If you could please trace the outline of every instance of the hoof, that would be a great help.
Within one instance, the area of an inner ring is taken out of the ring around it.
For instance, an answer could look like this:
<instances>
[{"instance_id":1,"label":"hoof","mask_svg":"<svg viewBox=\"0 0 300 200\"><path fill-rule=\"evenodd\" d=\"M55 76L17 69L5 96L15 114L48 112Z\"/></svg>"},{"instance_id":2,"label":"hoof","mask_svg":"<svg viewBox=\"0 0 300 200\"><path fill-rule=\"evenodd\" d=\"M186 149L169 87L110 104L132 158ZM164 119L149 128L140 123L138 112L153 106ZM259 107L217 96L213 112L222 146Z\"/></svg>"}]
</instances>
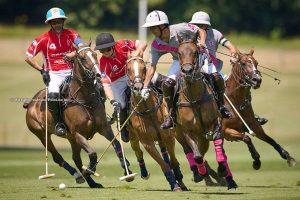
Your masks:
<instances>
[{"instance_id":1,"label":"hoof","mask_svg":"<svg viewBox=\"0 0 300 200\"><path fill-rule=\"evenodd\" d=\"M99 184L101 183L96 183L91 185L90 184L90 188L104 188L103 185Z\"/></svg>"},{"instance_id":2,"label":"hoof","mask_svg":"<svg viewBox=\"0 0 300 200\"><path fill-rule=\"evenodd\" d=\"M221 162L221 164L220 162L217 170L218 171L218 175L222 177L226 177L228 173L226 168L223 162Z\"/></svg>"},{"instance_id":3,"label":"hoof","mask_svg":"<svg viewBox=\"0 0 300 200\"><path fill-rule=\"evenodd\" d=\"M233 189L239 188L238 187L236 183L231 176L227 177L226 176L227 188L228 190Z\"/></svg>"},{"instance_id":4,"label":"hoof","mask_svg":"<svg viewBox=\"0 0 300 200\"><path fill-rule=\"evenodd\" d=\"M218 184L213 182L211 178L210 177L206 177L205 179L204 177L205 185L208 186L213 187L218 186Z\"/></svg>"},{"instance_id":5,"label":"hoof","mask_svg":"<svg viewBox=\"0 0 300 200\"><path fill-rule=\"evenodd\" d=\"M252 167L254 168L252 169L259 170L261 166L261 162L258 158L258 160L253 161Z\"/></svg>"},{"instance_id":6,"label":"hoof","mask_svg":"<svg viewBox=\"0 0 300 200\"><path fill-rule=\"evenodd\" d=\"M173 187L172 191L177 192L181 192L182 190L178 184L176 184L174 188Z\"/></svg>"},{"instance_id":7,"label":"hoof","mask_svg":"<svg viewBox=\"0 0 300 200\"><path fill-rule=\"evenodd\" d=\"M218 186L224 187L227 186L227 182L226 182L225 178L220 177L217 181Z\"/></svg>"},{"instance_id":8,"label":"hoof","mask_svg":"<svg viewBox=\"0 0 300 200\"><path fill-rule=\"evenodd\" d=\"M85 182L85 180L81 174L77 172L75 172L73 176L74 176L77 184L81 184Z\"/></svg>"},{"instance_id":9,"label":"hoof","mask_svg":"<svg viewBox=\"0 0 300 200\"><path fill-rule=\"evenodd\" d=\"M180 182L179 185L182 191L190 191L188 189L183 182Z\"/></svg>"},{"instance_id":10,"label":"hoof","mask_svg":"<svg viewBox=\"0 0 300 200\"><path fill-rule=\"evenodd\" d=\"M296 160L294 158L290 157L291 158L288 158L287 162L290 168L291 167L292 167L296 165Z\"/></svg>"},{"instance_id":11,"label":"hoof","mask_svg":"<svg viewBox=\"0 0 300 200\"><path fill-rule=\"evenodd\" d=\"M150 178L150 174L151 173L147 172L147 175L143 174L141 176L142 179L147 180Z\"/></svg>"},{"instance_id":12,"label":"hoof","mask_svg":"<svg viewBox=\"0 0 300 200\"><path fill-rule=\"evenodd\" d=\"M199 174L194 174L194 178L193 179L195 183L201 182L203 179Z\"/></svg>"}]
</instances>

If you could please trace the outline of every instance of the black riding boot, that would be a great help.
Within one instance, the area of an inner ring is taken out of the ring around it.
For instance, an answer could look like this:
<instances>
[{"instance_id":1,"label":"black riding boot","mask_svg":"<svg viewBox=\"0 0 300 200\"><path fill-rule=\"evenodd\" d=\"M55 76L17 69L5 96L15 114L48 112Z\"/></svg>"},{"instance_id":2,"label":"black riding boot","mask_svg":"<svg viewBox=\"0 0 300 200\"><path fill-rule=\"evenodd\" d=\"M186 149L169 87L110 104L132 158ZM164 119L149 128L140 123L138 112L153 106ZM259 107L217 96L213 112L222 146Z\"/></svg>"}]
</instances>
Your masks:
<instances>
[{"instance_id":1,"label":"black riding boot","mask_svg":"<svg viewBox=\"0 0 300 200\"><path fill-rule=\"evenodd\" d=\"M59 93L49 93L48 98L48 108L52 115L53 121L53 122L55 125L55 134L59 136L65 135L66 131L66 128L62 121L61 123L60 117L59 102Z\"/></svg>"},{"instance_id":2,"label":"black riding boot","mask_svg":"<svg viewBox=\"0 0 300 200\"><path fill-rule=\"evenodd\" d=\"M165 129L174 128L176 125L176 110L175 110L173 101L175 90L176 81L170 78L168 78L162 83L162 87L163 95L167 105L168 115L167 117L161 125L160 127L163 129Z\"/></svg>"},{"instance_id":3,"label":"black riding boot","mask_svg":"<svg viewBox=\"0 0 300 200\"><path fill-rule=\"evenodd\" d=\"M259 122L260 125L263 125L267 123L268 121L269 120L263 117L259 117L259 116L255 114L254 116L256 121Z\"/></svg>"},{"instance_id":4,"label":"black riding boot","mask_svg":"<svg viewBox=\"0 0 300 200\"><path fill-rule=\"evenodd\" d=\"M123 141L127 143L128 141L129 143L129 131L127 129L127 125L125 125L121 131L121 138ZM127 117L127 108L123 108L122 110L121 108L120 117L120 125L122 126L125 121L126 121Z\"/></svg>"},{"instance_id":5,"label":"black riding boot","mask_svg":"<svg viewBox=\"0 0 300 200\"><path fill-rule=\"evenodd\" d=\"M221 114L223 118L230 118L231 116L231 114L229 110L225 107L224 102L224 97L225 87L224 80L220 74L218 73L213 73L215 74L211 74L210 77L212 85L216 93L217 100L217 104L219 108Z\"/></svg>"}]
</instances>

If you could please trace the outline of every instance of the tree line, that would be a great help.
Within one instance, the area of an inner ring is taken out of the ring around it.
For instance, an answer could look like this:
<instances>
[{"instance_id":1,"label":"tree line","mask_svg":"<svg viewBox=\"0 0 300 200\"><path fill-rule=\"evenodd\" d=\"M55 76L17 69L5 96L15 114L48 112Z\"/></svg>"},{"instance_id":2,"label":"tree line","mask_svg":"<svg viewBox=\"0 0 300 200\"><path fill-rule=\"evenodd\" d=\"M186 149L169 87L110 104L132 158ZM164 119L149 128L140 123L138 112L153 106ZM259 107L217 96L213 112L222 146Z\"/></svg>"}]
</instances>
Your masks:
<instances>
[{"instance_id":1,"label":"tree line","mask_svg":"<svg viewBox=\"0 0 300 200\"><path fill-rule=\"evenodd\" d=\"M287 1L281 0L253 0L249 1L215 0L189 0L185 1L169 0L148 0L148 12L156 9L164 11L168 16L171 24L190 21L193 13L201 10L207 12L210 16L213 27L218 29L225 33L231 32L256 34L271 37L284 38L288 37L299 36L300 30L300 0L291 0ZM59 7L66 11L66 15L70 18L67 22L70 27L75 28L113 29L120 30L136 31L138 22L138 0L50 0L46 1L38 0L0 0L0 23L9 24L40 25L44 23L46 12L52 7Z\"/></svg>"}]
</instances>

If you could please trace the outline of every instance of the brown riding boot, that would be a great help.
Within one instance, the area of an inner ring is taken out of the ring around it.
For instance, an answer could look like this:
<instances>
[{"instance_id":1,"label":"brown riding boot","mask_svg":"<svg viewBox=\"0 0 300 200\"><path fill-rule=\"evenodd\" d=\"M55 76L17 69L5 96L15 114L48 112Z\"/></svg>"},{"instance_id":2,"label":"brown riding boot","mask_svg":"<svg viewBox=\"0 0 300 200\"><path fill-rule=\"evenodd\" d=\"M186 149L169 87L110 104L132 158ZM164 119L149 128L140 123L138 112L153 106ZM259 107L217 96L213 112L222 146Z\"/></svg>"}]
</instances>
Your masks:
<instances>
[{"instance_id":1,"label":"brown riding boot","mask_svg":"<svg viewBox=\"0 0 300 200\"><path fill-rule=\"evenodd\" d=\"M217 100L216 98L217 104L218 106L221 114L223 118L230 118L231 116L231 114L229 110L225 107L224 102L224 98L225 86L223 77L218 73L213 73L215 74L211 74L210 77L212 85L217 95Z\"/></svg>"},{"instance_id":2,"label":"brown riding boot","mask_svg":"<svg viewBox=\"0 0 300 200\"><path fill-rule=\"evenodd\" d=\"M168 78L162 84L162 89L164 97L165 100L167 105L168 115L167 117L161 125L160 128L165 129L174 128L176 125L176 111L174 107L173 98L174 100L175 89L176 81L172 79Z\"/></svg>"}]
</instances>

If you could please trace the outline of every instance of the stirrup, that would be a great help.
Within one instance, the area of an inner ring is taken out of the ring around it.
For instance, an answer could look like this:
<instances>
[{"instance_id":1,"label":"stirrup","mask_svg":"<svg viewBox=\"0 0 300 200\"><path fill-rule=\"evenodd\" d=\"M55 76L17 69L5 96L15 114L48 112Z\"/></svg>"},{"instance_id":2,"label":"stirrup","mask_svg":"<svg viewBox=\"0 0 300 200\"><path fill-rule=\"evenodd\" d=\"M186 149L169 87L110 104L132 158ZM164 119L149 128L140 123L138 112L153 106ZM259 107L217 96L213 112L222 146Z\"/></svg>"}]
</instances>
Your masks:
<instances>
[{"instance_id":1,"label":"stirrup","mask_svg":"<svg viewBox=\"0 0 300 200\"><path fill-rule=\"evenodd\" d=\"M160 128L163 129L172 129L176 127L176 123L174 121L173 117L169 116L169 118L168 116L162 124L161 124Z\"/></svg>"},{"instance_id":2,"label":"stirrup","mask_svg":"<svg viewBox=\"0 0 300 200\"><path fill-rule=\"evenodd\" d=\"M55 134L58 136L62 136L66 134L66 125L65 127L64 123L62 123L58 122L55 127Z\"/></svg>"}]
</instances>

